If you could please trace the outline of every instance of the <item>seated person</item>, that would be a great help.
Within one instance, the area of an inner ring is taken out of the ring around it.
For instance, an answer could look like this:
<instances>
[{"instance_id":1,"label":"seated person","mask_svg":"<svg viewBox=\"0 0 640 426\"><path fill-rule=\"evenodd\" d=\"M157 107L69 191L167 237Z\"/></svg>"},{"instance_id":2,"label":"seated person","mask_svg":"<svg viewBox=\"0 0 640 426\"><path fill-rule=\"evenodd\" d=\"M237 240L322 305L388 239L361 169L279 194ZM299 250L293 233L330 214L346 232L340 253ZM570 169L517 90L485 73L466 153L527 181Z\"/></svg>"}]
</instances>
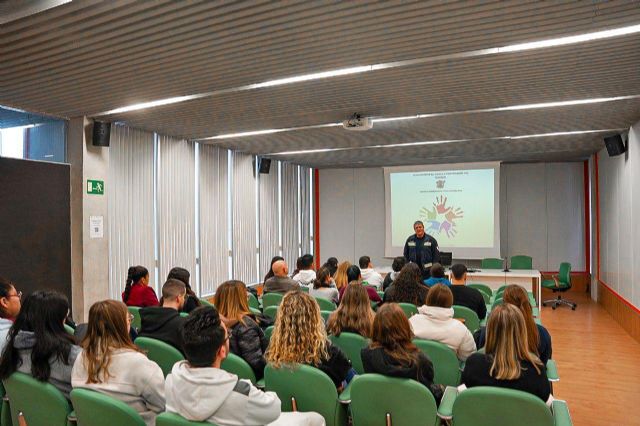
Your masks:
<instances>
[{"instance_id":1,"label":"seated person","mask_svg":"<svg viewBox=\"0 0 640 426\"><path fill-rule=\"evenodd\" d=\"M300 268L297 273L291 278L301 286L305 286L307 287L311 286L316 278L316 273L313 269L313 264L314 260L313 256L309 254L304 254L300 259Z\"/></svg>"},{"instance_id":2,"label":"seated person","mask_svg":"<svg viewBox=\"0 0 640 426\"><path fill-rule=\"evenodd\" d=\"M149 307L140 309L141 325L138 336L156 339L164 342L183 352L181 337L181 329L186 319L180 316L180 311L184 304L186 296L186 286L181 280L173 279L168 279L162 287L162 305L157 307Z\"/></svg>"},{"instance_id":3,"label":"seated person","mask_svg":"<svg viewBox=\"0 0 640 426\"><path fill-rule=\"evenodd\" d=\"M330 276L333 278L338 268L338 259L335 257L329 257L326 262L321 266L328 269L330 273Z\"/></svg>"},{"instance_id":4,"label":"seated person","mask_svg":"<svg viewBox=\"0 0 640 426\"><path fill-rule=\"evenodd\" d=\"M265 283L263 289L263 293L279 293L283 294L291 290L296 290L300 288L300 285L295 281L288 277L288 266L284 260L277 260L272 266L274 276L268 279Z\"/></svg>"},{"instance_id":5,"label":"seated person","mask_svg":"<svg viewBox=\"0 0 640 426\"><path fill-rule=\"evenodd\" d=\"M486 305L483 297L479 290L466 286L467 274L467 269L465 265L461 264L456 264L451 267L452 276L451 289L453 296L453 305L464 306L476 312L476 313L481 321L486 317Z\"/></svg>"},{"instance_id":6,"label":"seated person","mask_svg":"<svg viewBox=\"0 0 640 426\"><path fill-rule=\"evenodd\" d=\"M156 306L160 305L155 292L149 285L149 273L146 267L140 266L133 266L128 268L128 274L125 289L122 295L122 301L128 306L144 307L151 306Z\"/></svg>"},{"instance_id":7,"label":"seated person","mask_svg":"<svg viewBox=\"0 0 640 426\"><path fill-rule=\"evenodd\" d=\"M376 290L382 290L383 277L373 268L373 265L369 256L362 256L359 260L359 266L360 266L363 283L375 287Z\"/></svg>"},{"instance_id":8,"label":"seated person","mask_svg":"<svg viewBox=\"0 0 640 426\"><path fill-rule=\"evenodd\" d=\"M0 354L4 348L7 341L10 328L13 326L15 319L19 313L21 308L21 301L22 293L17 291L13 283L5 278L0 277Z\"/></svg>"},{"instance_id":9,"label":"seated person","mask_svg":"<svg viewBox=\"0 0 640 426\"><path fill-rule=\"evenodd\" d=\"M409 263L404 266L391 286L384 292L384 302L405 303L410 303L421 307L425 302L427 294L429 290L422 282L422 277L421 272L417 264L413 263Z\"/></svg>"},{"instance_id":10,"label":"seated person","mask_svg":"<svg viewBox=\"0 0 640 426\"><path fill-rule=\"evenodd\" d=\"M284 258L280 256L274 256L271 260L269 270L265 276L262 283L265 284L268 279L274 277L273 266L277 261L284 260Z\"/></svg>"},{"instance_id":11,"label":"seated person","mask_svg":"<svg viewBox=\"0 0 640 426\"><path fill-rule=\"evenodd\" d=\"M183 335L187 360L176 363L166 379L165 388L167 412L175 413L191 421L208 422L219 426L244 425L287 424L324 425L324 418L316 413L289 412L281 414L281 402L275 392L263 392L252 385L250 381L238 379L236 375L221 369L221 364L229 352L229 334L216 309L210 306L203 306L193 311L184 326Z\"/></svg>"},{"instance_id":12,"label":"seated person","mask_svg":"<svg viewBox=\"0 0 640 426\"><path fill-rule=\"evenodd\" d=\"M537 355L541 362L546 365L547 361L552 357L552 351L551 336L544 326L535 323L530 302L526 290L518 285L509 285L505 290L503 294L503 303L507 303L512 304L520 310L524 318L528 340L529 347L529 351ZM486 329L482 327L478 341L478 347L484 347L486 339Z\"/></svg>"},{"instance_id":13,"label":"seated person","mask_svg":"<svg viewBox=\"0 0 640 426\"><path fill-rule=\"evenodd\" d=\"M334 383L337 389L341 392L347 378L351 376L351 364L342 351L328 340L320 310L318 305L312 297L304 292L295 291L285 294L280 305L273 332L266 354L266 360L277 368L281 367L285 364L306 364L318 368L327 374Z\"/></svg>"},{"instance_id":14,"label":"seated person","mask_svg":"<svg viewBox=\"0 0 640 426\"><path fill-rule=\"evenodd\" d=\"M426 286L430 287L436 284L443 284L451 287L451 283L447 277L446 279L444 267L439 263L434 263L430 270L430 278L423 281Z\"/></svg>"},{"instance_id":15,"label":"seated person","mask_svg":"<svg viewBox=\"0 0 640 426\"><path fill-rule=\"evenodd\" d=\"M406 259L402 256L397 256L399 257L395 257L392 263L392 272L388 273L385 277L383 283L383 291L386 291L388 287L392 285L392 283L406 263Z\"/></svg>"},{"instance_id":16,"label":"seated person","mask_svg":"<svg viewBox=\"0 0 640 426\"><path fill-rule=\"evenodd\" d=\"M496 307L491 313L487 323L485 352L472 354L467 360L462 375L461 382L468 388L479 386L491 386L508 388L527 392L539 397L543 402L550 403L550 387L545 367L536 355L530 352L524 317L517 307L508 303Z\"/></svg>"},{"instance_id":17,"label":"seated person","mask_svg":"<svg viewBox=\"0 0 640 426\"><path fill-rule=\"evenodd\" d=\"M56 387L68 400L71 389L71 376L72 368L82 349L75 344L74 338L65 330L64 325L69 309L69 304L66 296L54 291L35 291L26 297L15 321L9 332L8 337L0 363L0 379L5 380L16 371L30 375L39 381L49 383Z\"/></svg>"},{"instance_id":18,"label":"seated person","mask_svg":"<svg viewBox=\"0 0 640 426\"><path fill-rule=\"evenodd\" d=\"M343 332L355 333L367 338L371 337L371 329L374 318L374 313L371 307L370 301L365 287L357 281L353 281L348 285L341 302L335 311L331 313L327 321L327 332L337 337Z\"/></svg>"},{"instance_id":19,"label":"seated person","mask_svg":"<svg viewBox=\"0 0 640 426\"><path fill-rule=\"evenodd\" d=\"M455 351L458 358L463 361L477 349L472 335L466 326L461 322L453 318L454 312L452 307L453 297L450 288L442 284L436 284L429 291L427 296L426 305L418 307L418 314L414 315L409 319L413 332L417 338L438 341L448 346Z\"/></svg>"},{"instance_id":20,"label":"seated person","mask_svg":"<svg viewBox=\"0 0 640 426\"><path fill-rule=\"evenodd\" d=\"M431 391L438 405L444 390L442 385L433 384L434 374L433 365L427 356L413 344L412 340L414 336L406 316L401 308L397 304L391 303L382 306L376 314L373 324L373 333L369 347L361 349L361 356L365 373L376 373L392 377L407 378L415 380L421 383Z\"/></svg>"},{"instance_id":21,"label":"seated person","mask_svg":"<svg viewBox=\"0 0 640 426\"><path fill-rule=\"evenodd\" d=\"M181 308L181 312L189 313L190 312L201 305L200 300L192 289L189 282L190 280L190 275L189 271L184 268L179 267L175 267L170 270L166 280L172 279L176 279L181 281L185 284L186 288L186 298L183 307Z\"/></svg>"},{"instance_id":22,"label":"seated person","mask_svg":"<svg viewBox=\"0 0 640 426\"><path fill-rule=\"evenodd\" d=\"M316 278L313 282L313 286L308 293L314 297L320 297L329 300L333 302L337 305L339 302L339 293L338 289L332 286L332 280L329 269L323 267L318 270Z\"/></svg>"},{"instance_id":23,"label":"seated person","mask_svg":"<svg viewBox=\"0 0 640 426\"><path fill-rule=\"evenodd\" d=\"M244 359L251 367L258 381L263 378L266 364L264 353L268 345L268 341L248 306L246 285L242 281L232 280L225 282L218 287L215 294L214 303L228 331L230 349L232 353Z\"/></svg>"},{"instance_id":24,"label":"seated person","mask_svg":"<svg viewBox=\"0 0 640 426\"><path fill-rule=\"evenodd\" d=\"M165 410L164 385L164 376L160 367L152 361L130 340L129 330L132 317L123 303L111 299L93 303L89 311L87 332L82 342L83 352L73 367L72 376L72 384L74 388L85 388L106 394L125 403L138 412L147 426L155 426L155 416Z\"/></svg>"},{"instance_id":25,"label":"seated person","mask_svg":"<svg viewBox=\"0 0 640 426\"><path fill-rule=\"evenodd\" d=\"M346 269L347 281L348 285L354 281L361 283L364 287L369 297L370 301L380 304L382 301L382 299L375 289L375 288L371 286L365 285L362 282L361 272L359 267L355 265L351 265ZM344 286L339 289L340 298L342 298L347 286Z\"/></svg>"}]
</instances>

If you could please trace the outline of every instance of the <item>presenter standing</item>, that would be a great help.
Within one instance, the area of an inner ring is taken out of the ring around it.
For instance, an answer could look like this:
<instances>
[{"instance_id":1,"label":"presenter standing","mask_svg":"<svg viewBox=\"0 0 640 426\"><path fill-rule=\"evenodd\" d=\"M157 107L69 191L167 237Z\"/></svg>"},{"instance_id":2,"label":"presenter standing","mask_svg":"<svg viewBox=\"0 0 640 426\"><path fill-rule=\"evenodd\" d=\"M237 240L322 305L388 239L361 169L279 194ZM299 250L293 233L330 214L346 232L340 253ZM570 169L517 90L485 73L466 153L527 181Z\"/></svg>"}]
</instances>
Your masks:
<instances>
[{"instance_id":1,"label":"presenter standing","mask_svg":"<svg viewBox=\"0 0 640 426\"><path fill-rule=\"evenodd\" d=\"M437 240L433 237L425 233L423 221L416 221L413 226L415 233L408 238L404 246L404 257L407 262L412 262L417 264L421 271L423 279L429 278L430 274L430 269L433 263L440 262L440 255Z\"/></svg>"}]
</instances>

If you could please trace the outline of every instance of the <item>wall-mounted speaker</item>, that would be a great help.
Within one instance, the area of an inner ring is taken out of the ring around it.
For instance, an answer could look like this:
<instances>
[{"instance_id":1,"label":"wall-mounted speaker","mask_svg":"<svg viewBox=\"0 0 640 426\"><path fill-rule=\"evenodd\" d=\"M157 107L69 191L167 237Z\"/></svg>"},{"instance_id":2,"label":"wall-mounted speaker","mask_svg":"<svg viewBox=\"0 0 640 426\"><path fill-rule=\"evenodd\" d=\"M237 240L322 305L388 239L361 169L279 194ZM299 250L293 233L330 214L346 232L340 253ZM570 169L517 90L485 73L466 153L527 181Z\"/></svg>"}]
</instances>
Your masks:
<instances>
[{"instance_id":1,"label":"wall-mounted speaker","mask_svg":"<svg viewBox=\"0 0 640 426\"><path fill-rule=\"evenodd\" d=\"M92 137L92 144L95 146L105 147L109 147L110 139L110 132L111 122L106 122L94 121Z\"/></svg>"},{"instance_id":2,"label":"wall-mounted speaker","mask_svg":"<svg viewBox=\"0 0 640 426\"><path fill-rule=\"evenodd\" d=\"M265 158L259 158L259 163L258 167L259 169L259 173L264 174L269 174L270 170L271 159Z\"/></svg>"},{"instance_id":3,"label":"wall-mounted speaker","mask_svg":"<svg viewBox=\"0 0 640 426\"><path fill-rule=\"evenodd\" d=\"M604 142L609 156L616 156L622 154L626 151L626 146L622 134L618 134L610 136L604 138Z\"/></svg>"}]
</instances>

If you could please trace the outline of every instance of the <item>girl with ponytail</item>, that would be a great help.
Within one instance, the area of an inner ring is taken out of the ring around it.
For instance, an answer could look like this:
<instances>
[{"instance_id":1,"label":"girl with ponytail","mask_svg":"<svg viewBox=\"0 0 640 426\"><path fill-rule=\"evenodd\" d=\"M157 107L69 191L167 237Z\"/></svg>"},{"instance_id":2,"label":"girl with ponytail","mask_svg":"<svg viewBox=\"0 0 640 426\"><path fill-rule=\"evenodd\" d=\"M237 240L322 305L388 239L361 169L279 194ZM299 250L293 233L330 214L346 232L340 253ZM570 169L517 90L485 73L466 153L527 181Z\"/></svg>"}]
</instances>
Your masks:
<instances>
[{"instance_id":1,"label":"girl with ponytail","mask_svg":"<svg viewBox=\"0 0 640 426\"><path fill-rule=\"evenodd\" d=\"M128 306L148 307L149 306L158 306L159 304L155 291L149 286L149 273L146 267L140 266L129 267L125 289L122 295L123 302Z\"/></svg>"}]
</instances>

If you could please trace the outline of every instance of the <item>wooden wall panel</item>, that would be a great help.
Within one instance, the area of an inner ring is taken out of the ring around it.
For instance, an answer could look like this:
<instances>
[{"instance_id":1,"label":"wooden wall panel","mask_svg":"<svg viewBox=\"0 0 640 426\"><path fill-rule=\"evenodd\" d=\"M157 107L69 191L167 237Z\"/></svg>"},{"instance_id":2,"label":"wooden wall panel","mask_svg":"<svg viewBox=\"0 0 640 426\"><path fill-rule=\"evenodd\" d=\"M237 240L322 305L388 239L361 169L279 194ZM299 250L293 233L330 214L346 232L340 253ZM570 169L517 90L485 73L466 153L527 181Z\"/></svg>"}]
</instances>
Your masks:
<instances>
[{"instance_id":1,"label":"wooden wall panel","mask_svg":"<svg viewBox=\"0 0 640 426\"><path fill-rule=\"evenodd\" d=\"M600 281L598 284L598 301L611 316L636 340L640 343L640 312L630 306L609 288Z\"/></svg>"}]
</instances>

